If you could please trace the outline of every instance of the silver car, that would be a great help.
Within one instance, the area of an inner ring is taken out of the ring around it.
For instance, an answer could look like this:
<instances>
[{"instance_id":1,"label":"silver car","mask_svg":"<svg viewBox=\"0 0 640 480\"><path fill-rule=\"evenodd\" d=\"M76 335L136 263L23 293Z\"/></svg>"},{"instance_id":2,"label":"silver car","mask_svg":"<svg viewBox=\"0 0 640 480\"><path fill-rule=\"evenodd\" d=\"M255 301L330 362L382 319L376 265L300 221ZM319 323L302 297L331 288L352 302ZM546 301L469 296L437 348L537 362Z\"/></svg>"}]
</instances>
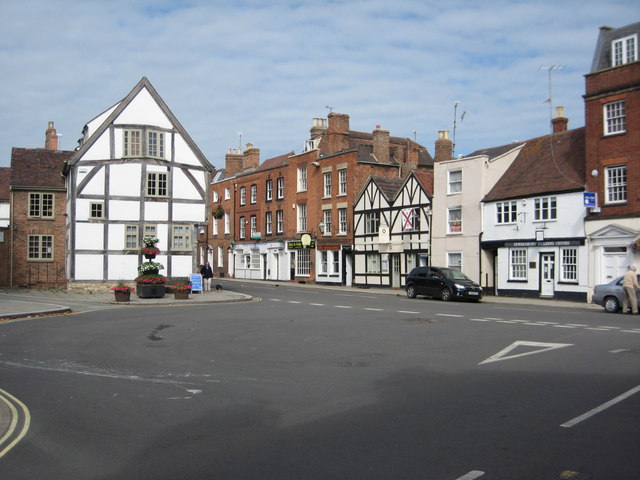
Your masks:
<instances>
[{"instance_id":1,"label":"silver car","mask_svg":"<svg viewBox=\"0 0 640 480\"><path fill-rule=\"evenodd\" d=\"M603 306L606 312L613 313L619 312L622 307L625 294L622 285L622 276L621 276L606 284L596 285L594 288L594 292L592 298L593 303ZM640 304L640 291L636 291L636 292ZM640 275L638 275L638 279L640 282Z\"/></svg>"}]
</instances>

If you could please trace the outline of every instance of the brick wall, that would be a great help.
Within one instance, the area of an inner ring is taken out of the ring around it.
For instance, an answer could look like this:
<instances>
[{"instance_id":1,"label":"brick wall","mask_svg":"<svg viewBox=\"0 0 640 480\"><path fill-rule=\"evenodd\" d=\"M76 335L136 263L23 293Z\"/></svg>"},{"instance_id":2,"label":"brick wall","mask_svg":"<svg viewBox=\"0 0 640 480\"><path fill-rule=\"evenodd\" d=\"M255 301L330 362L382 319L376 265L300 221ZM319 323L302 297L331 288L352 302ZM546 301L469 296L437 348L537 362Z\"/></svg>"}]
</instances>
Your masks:
<instances>
[{"instance_id":1,"label":"brick wall","mask_svg":"<svg viewBox=\"0 0 640 480\"><path fill-rule=\"evenodd\" d=\"M601 213L588 215L590 219L607 217L636 216L640 214L640 61L630 64L586 75L585 115L586 123L585 127L586 173L587 190L598 194ZM627 203L607 206L605 194L605 168L609 166L626 164L627 172ZM604 104L624 99L626 112L626 133L604 136ZM593 170L598 172L597 176L590 175Z\"/></svg>"},{"instance_id":2,"label":"brick wall","mask_svg":"<svg viewBox=\"0 0 640 480\"><path fill-rule=\"evenodd\" d=\"M12 269L13 277L11 282L12 286L23 286L33 288L66 287L65 270L66 261L65 256L66 230L65 203L65 193L60 191L35 189L33 190L16 190L12 191L13 229L13 235L11 247L12 257ZM29 197L30 192L54 193L54 219L28 219ZM29 235L53 235L53 256L52 260L33 261L28 259L28 241Z\"/></svg>"}]
</instances>

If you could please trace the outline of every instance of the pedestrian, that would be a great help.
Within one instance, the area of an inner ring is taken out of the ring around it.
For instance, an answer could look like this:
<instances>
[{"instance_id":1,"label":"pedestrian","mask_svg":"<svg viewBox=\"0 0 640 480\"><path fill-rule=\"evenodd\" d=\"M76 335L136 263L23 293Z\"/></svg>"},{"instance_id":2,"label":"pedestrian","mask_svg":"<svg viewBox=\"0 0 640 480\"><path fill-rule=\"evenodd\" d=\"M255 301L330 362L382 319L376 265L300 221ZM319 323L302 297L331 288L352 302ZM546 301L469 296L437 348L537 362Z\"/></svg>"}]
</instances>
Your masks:
<instances>
[{"instance_id":1,"label":"pedestrian","mask_svg":"<svg viewBox=\"0 0 640 480\"><path fill-rule=\"evenodd\" d=\"M211 284L213 276L213 272L211 267L208 261L207 261L203 267L201 268L200 273L202 274L204 281L204 291L206 292L210 292L211 290Z\"/></svg>"},{"instance_id":2,"label":"pedestrian","mask_svg":"<svg viewBox=\"0 0 640 480\"><path fill-rule=\"evenodd\" d=\"M631 266L623 276L622 284L625 294L623 300L623 312L626 313L630 304L632 314L638 314L638 305L637 301L636 290L640 290L640 286L638 282L635 265Z\"/></svg>"}]
</instances>

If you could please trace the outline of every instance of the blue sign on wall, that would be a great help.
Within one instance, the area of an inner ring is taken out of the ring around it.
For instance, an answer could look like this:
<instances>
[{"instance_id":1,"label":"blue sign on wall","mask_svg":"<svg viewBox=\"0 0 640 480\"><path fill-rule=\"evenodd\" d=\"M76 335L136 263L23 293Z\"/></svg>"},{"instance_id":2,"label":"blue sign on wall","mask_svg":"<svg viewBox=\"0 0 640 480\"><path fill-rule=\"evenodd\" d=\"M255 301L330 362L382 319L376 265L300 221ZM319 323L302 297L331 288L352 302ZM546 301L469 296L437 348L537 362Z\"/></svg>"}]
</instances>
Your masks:
<instances>
[{"instance_id":1,"label":"blue sign on wall","mask_svg":"<svg viewBox=\"0 0 640 480\"><path fill-rule=\"evenodd\" d=\"M583 194L584 206L587 208L595 208L597 207L596 200L596 193L588 192L584 192Z\"/></svg>"},{"instance_id":2,"label":"blue sign on wall","mask_svg":"<svg viewBox=\"0 0 640 480\"><path fill-rule=\"evenodd\" d=\"M201 292L202 294L203 287L202 282L202 278L203 278L201 274L193 273L189 275L189 278L191 286L191 291L194 292Z\"/></svg>"}]
</instances>

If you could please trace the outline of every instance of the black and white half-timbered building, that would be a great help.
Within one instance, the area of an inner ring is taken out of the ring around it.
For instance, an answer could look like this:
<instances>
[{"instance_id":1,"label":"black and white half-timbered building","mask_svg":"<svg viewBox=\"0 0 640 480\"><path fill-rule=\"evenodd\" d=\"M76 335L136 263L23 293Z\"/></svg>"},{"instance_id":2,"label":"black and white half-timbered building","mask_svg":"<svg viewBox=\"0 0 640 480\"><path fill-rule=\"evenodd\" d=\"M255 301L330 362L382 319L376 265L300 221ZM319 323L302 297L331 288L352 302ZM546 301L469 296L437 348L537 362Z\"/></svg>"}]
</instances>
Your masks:
<instances>
[{"instance_id":1,"label":"black and white half-timbered building","mask_svg":"<svg viewBox=\"0 0 640 480\"><path fill-rule=\"evenodd\" d=\"M424 186L426 177L421 181L422 174L411 172L406 178L390 178L371 176L365 184L354 205L354 285L399 288L404 287L404 280L409 271L418 265L427 265L430 249L431 199Z\"/></svg>"},{"instance_id":2,"label":"black and white half-timbered building","mask_svg":"<svg viewBox=\"0 0 640 480\"><path fill-rule=\"evenodd\" d=\"M197 262L196 241L198 232L206 228L208 216L208 187L213 168L147 79L143 77L126 97L87 123L75 153L64 169L67 185L67 273L69 282L83 281L132 280L138 275L137 267L143 261L141 251L143 237L149 235L158 238L160 253L154 261L164 266L160 273L169 277L183 277L194 271Z\"/></svg>"}]
</instances>

